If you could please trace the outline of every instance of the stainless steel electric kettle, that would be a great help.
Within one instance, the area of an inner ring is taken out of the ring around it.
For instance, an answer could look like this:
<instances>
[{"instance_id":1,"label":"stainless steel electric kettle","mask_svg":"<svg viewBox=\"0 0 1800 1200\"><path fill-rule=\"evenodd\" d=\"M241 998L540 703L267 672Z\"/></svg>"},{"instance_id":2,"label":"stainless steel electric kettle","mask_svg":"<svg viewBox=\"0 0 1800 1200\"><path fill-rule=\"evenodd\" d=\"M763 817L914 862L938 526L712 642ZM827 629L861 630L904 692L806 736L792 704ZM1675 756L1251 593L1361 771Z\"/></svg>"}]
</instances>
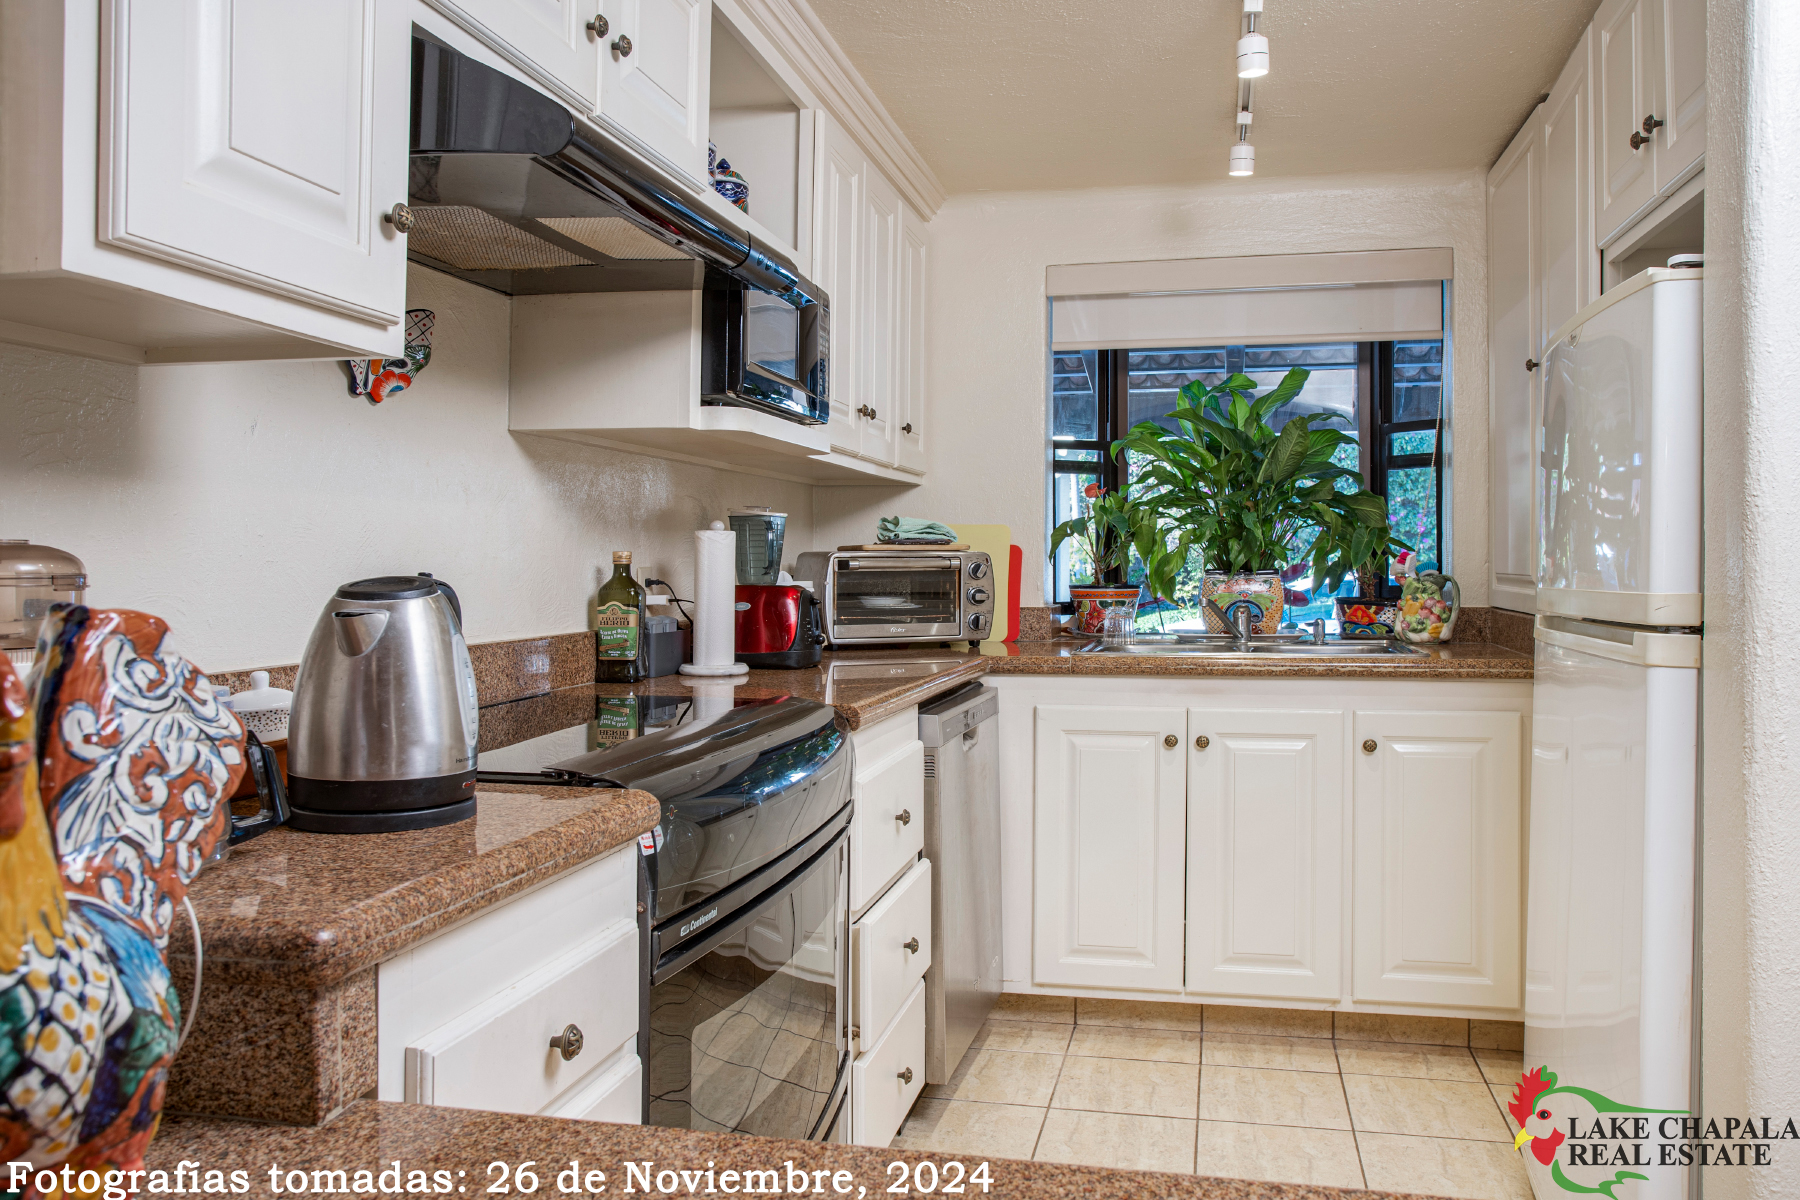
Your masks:
<instances>
[{"instance_id":1,"label":"stainless steel electric kettle","mask_svg":"<svg viewBox=\"0 0 1800 1200\"><path fill-rule=\"evenodd\" d=\"M474 815L478 714L475 680L461 625L460 602L450 585L423 573L358 580L340 587L322 612L304 652L295 686L289 728L288 790L293 828L319 832L376 832L428 828Z\"/></svg>"}]
</instances>

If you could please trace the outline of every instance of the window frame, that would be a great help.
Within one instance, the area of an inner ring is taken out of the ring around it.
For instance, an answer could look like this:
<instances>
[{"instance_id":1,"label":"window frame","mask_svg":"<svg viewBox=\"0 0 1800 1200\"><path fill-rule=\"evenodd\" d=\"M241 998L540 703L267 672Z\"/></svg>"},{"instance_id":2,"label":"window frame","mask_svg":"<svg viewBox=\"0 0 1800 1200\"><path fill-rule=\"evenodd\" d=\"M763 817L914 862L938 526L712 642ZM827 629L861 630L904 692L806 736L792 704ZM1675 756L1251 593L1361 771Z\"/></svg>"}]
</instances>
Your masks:
<instances>
[{"instance_id":1,"label":"window frame","mask_svg":"<svg viewBox=\"0 0 1800 1200\"><path fill-rule=\"evenodd\" d=\"M1057 439L1052 431L1050 455L1051 461L1050 517L1047 529L1055 527L1055 477L1062 475L1088 476L1097 474L1101 488L1111 492L1119 487L1123 469L1123 456L1110 453L1112 445L1122 434L1121 423L1124 419L1125 373L1129 352L1118 350L1097 350L1096 355L1096 415L1098 438L1089 440ZM1056 456L1061 451L1097 451L1100 457L1097 461L1063 461ZM1049 570L1053 603L1064 612L1072 612L1072 601L1055 601L1056 568L1053 560ZM1103 574L1102 581L1108 584L1123 584L1125 569L1116 566Z\"/></svg>"}]
</instances>

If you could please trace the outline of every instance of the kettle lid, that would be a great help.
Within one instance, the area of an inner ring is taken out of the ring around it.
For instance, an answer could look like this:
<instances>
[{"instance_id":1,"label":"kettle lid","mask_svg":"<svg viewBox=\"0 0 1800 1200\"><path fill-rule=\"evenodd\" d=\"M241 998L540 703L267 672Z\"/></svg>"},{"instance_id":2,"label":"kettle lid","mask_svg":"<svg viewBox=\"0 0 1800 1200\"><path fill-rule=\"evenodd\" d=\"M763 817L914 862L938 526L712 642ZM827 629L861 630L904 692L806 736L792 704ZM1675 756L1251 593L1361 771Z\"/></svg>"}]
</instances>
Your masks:
<instances>
[{"instance_id":1,"label":"kettle lid","mask_svg":"<svg viewBox=\"0 0 1800 1200\"><path fill-rule=\"evenodd\" d=\"M424 576L384 576L355 581L341 586L336 593L337 598L355 601L376 601L424 598L439 593L439 580Z\"/></svg>"}]
</instances>

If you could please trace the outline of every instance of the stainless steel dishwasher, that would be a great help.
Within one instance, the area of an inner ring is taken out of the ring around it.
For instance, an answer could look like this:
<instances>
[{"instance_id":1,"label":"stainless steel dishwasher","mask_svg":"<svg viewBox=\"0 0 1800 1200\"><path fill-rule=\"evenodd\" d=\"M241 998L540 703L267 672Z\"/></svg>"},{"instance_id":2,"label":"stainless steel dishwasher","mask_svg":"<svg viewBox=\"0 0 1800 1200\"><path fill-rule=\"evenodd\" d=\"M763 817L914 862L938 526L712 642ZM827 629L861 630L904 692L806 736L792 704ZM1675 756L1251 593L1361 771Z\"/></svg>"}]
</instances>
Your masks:
<instances>
[{"instance_id":1,"label":"stainless steel dishwasher","mask_svg":"<svg viewBox=\"0 0 1800 1200\"><path fill-rule=\"evenodd\" d=\"M999 693L975 682L920 708L919 727L925 750L925 856L931 860L933 959L926 973L926 1083L947 1083L1001 992L1001 873L996 721Z\"/></svg>"}]
</instances>

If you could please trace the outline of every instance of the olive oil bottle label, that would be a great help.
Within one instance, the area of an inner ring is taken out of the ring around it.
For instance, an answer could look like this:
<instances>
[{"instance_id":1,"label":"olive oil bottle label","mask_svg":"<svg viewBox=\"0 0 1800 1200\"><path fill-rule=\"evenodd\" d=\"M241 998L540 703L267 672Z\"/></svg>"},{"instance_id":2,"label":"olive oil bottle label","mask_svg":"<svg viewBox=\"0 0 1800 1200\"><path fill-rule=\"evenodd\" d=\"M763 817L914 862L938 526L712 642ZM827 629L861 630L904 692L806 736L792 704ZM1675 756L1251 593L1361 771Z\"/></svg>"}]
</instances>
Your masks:
<instances>
[{"instance_id":1,"label":"olive oil bottle label","mask_svg":"<svg viewBox=\"0 0 1800 1200\"><path fill-rule=\"evenodd\" d=\"M638 657L639 639L639 610L634 606L613 602L598 606L595 626L598 638L598 655L603 658L634 659Z\"/></svg>"},{"instance_id":2,"label":"olive oil bottle label","mask_svg":"<svg viewBox=\"0 0 1800 1200\"><path fill-rule=\"evenodd\" d=\"M592 751L610 749L638 735L638 700L634 697L605 698L598 701L595 717L589 724L588 749Z\"/></svg>"}]
</instances>

